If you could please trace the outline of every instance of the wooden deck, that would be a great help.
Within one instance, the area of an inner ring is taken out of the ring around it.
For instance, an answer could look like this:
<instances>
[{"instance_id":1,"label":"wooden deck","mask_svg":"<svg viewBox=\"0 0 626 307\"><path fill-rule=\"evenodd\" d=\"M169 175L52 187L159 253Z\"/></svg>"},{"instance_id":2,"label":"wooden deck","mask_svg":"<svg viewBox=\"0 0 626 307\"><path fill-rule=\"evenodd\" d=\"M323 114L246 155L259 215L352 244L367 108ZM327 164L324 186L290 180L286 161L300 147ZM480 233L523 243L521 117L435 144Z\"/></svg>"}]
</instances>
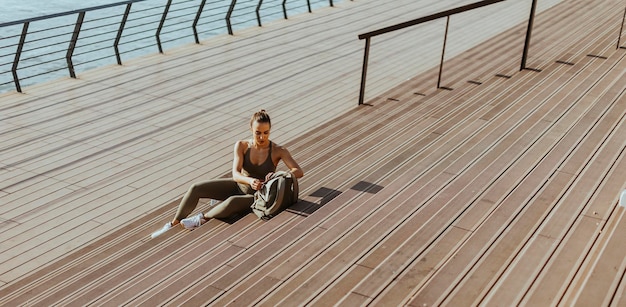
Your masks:
<instances>
[{"instance_id":1,"label":"wooden deck","mask_svg":"<svg viewBox=\"0 0 626 307\"><path fill-rule=\"evenodd\" d=\"M434 90L441 39L441 23L373 41L367 105L356 107L362 47L355 34L393 23L392 17L405 20L457 5L456 1L403 1L395 8L382 1L341 2L330 8L238 34L140 59L121 67L109 67L80 74L78 80L61 80L28 88L25 94L3 94L0 172L0 305L133 305L201 305L434 306L439 305L626 306L624 293L626 221L616 199L626 185L626 50L614 48L625 4L618 1L544 1L538 14L528 66L534 70L518 71L528 5L506 2L492 9L499 17L486 23L484 10L453 19L443 85L453 90ZM286 145L305 170L300 202L266 223L249 214L227 221L213 220L193 232L175 229L153 240L148 235L172 217L179 199L191 182L228 174L234 139L247 137L246 124L250 112L266 108L274 118L273 140ZM402 35L424 36L413 42ZM454 20L472 25L461 28Z\"/></svg>"}]
</instances>

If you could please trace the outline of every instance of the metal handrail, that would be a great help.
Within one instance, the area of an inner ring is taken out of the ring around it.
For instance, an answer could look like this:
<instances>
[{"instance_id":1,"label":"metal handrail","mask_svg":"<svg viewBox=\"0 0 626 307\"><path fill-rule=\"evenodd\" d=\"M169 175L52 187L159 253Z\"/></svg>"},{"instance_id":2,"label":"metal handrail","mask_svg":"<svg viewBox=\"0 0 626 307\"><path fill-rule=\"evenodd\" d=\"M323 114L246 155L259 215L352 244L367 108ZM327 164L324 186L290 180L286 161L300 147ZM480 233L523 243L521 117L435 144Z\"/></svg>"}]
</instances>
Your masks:
<instances>
[{"instance_id":1,"label":"metal handrail","mask_svg":"<svg viewBox=\"0 0 626 307\"><path fill-rule=\"evenodd\" d=\"M197 28L198 23L200 19L200 17L203 11L206 4L206 0L202 0L195 17L192 27L196 44L199 44L200 42L198 33Z\"/></svg>"},{"instance_id":2,"label":"metal handrail","mask_svg":"<svg viewBox=\"0 0 626 307\"><path fill-rule=\"evenodd\" d=\"M363 66L362 71L361 84L358 104L362 105L364 101L365 89L370 45L372 37L385 34L417 25L442 18L447 18L446 25L446 30L444 36L443 48L439 70L439 74L437 88L440 88L440 84L444 59L449 21L450 16L480 8L504 1L506 0L486 0L474 3L455 8L437 13L405 22L390 26L373 31L358 35L359 40L366 40L365 45ZM532 29L532 23L534 19L536 0L533 0L533 3L531 11L531 16L529 20L529 24L522 62L522 68L524 70L530 37Z\"/></svg>"},{"instance_id":3,"label":"metal handrail","mask_svg":"<svg viewBox=\"0 0 626 307\"><path fill-rule=\"evenodd\" d=\"M231 17L235 7L237 0L234 0L232 1L226 16L226 20L228 31L228 32L230 35L234 35L233 33L231 21Z\"/></svg>"},{"instance_id":4,"label":"metal handrail","mask_svg":"<svg viewBox=\"0 0 626 307\"><path fill-rule=\"evenodd\" d=\"M194 42L200 44L199 26L206 28L206 24L220 23L216 28L202 30L213 35L225 29L218 16L224 16L223 8L229 7L226 17L226 27L230 36L234 33L230 19L234 11L237 0L231 0L229 5L223 0L189 0L155 0L165 4L139 9L133 4L149 0L128 0L114 3L8 22L0 23L0 28L22 25L21 34L3 36L0 40L8 43L0 48L14 48L15 53L0 54L0 57L14 57L5 61L6 71L0 71L0 75L12 73L12 81L0 82L0 87L13 83L18 93L23 91L20 81L63 70L64 68L48 68L43 72L37 72L32 75L19 77L18 72L27 68L64 60L66 68L72 78L76 78L75 66L107 59L114 56L117 65L122 65L122 54L131 53L156 45L160 53L164 52L163 43L189 38L189 36L173 34L191 28ZM69 24L32 31L33 24L61 17L66 18L70 16L78 16ZM89 22L94 22L93 17L88 21L86 17L93 11L122 7L123 12L115 13L111 16L100 17L98 23L92 27L83 26ZM222 13L203 15L204 7L210 4L224 3L223 7L211 8ZM92 57L85 55L91 52L100 52L112 47L111 55ZM277 8L282 4L283 16L287 18L287 0L275 0ZM20 67L20 64L42 56L48 58L35 64ZM260 10L264 0L248 0L257 2L257 19L261 26L261 17ZM97 31L106 27L113 27L110 31L101 31L95 36L92 31ZM134 45L123 52L119 47L130 44ZM155 30L154 44L148 31ZM131 15L149 12L131 20ZM311 12L310 0L306 4L302 3L301 7L308 5L309 12ZM182 15L186 10L194 10L193 14ZM64 28L70 26L74 29L68 33ZM106 46L109 35L112 45ZM158 26L152 21L158 18ZM166 37L174 37L169 40L162 40ZM16 44L9 40L20 40ZM64 37L71 34L69 41ZM187 15L190 20L184 20ZM198 10L194 9L197 4Z\"/></svg>"},{"instance_id":5,"label":"metal handrail","mask_svg":"<svg viewBox=\"0 0 626 307\"><path fill-rule=\"evenodd\" d=\"M156 36L157 44L159 51L159 53L163 53L163 51L161 43L160 34L161 32L171 6L172 0L168 0L166 5L165 6L163 14L158 27L157 29Z\"/></svg>"},{"instance_id":6,"label":"metal handrail","mask_svg":"<svg viewBox=\"0 0 626 307\"><path fill-rule=\"evenodd\" d=\"M443 48L439 70L437 88L440 88L441 76L445 53L450 16L456 14L497 3L506 0L486 0L431 15L384 28L359 35L359 39L366 39L366 45L364 53L364 60L362 72L361 87L359 97L359 105L363 104L368 61L369 55L370 41L371 37L380 35L409 27L426 22L445 17L447 18L444 39ZM526 65L527 63L528 54L536 12L537 0L532 0L523 53L521 61L520 70L529 69ZM617 40L616 49L626 49L626 47L621 46L621 39L623 35L624 26L626 22L626 7L620 25ZM536 70L531 68L530 70Z\"/></svg>"},{"instance_id":7,"label":"metal handrail","mask_svg":"<svg viewBox=\"0 0 626 307\"><path fill-rule=\"evenodd\" d=\"M252 22L256 19L252 17L246 20L241 20L241 17L246 16L247 16L246 11L254 11L254 9L259 5L252 2L256 1L254 0L244 0L244 2L239 3L243 6L239 7L238 5L238 14L234 15L231 15L231 18L238 20L232 25L246 24L244 23ZM238 0L235 2L239 1L241 0Z\"/></svg>"},{"instance_id":8,"label":"metal handrail","mask_svg":"<svg viewBox=\"0 0 626 307\"><path fill-rule=\"evenodd\" d=\"M257 18L258 26L261 27L262 25L260 13L261 5L262 7L263 0L259 0L258 4L255 11Z\"/></svg>"},{"instance_id":9,"label":"metal handrail","mask_svg":"<svg viewBox=\"0 0 626 307\"><path fill-rule=\"evenodd\" d=\"M536 13L537 0L533 0L531 6L531 8L529 20L527 28L527 34L525 39L525 43L523 53L520 67L520 71L526 68L527 57L529 49L531 37L534 21L535 11Z\"/></svg>"},{"instance_id":10,"label":"metal handrail","mask_svg":"<svg viewBox=\"0 0 626 307\"><path fill-rule=\"evenodd\" d=\"M398 24L390 26L373 31L358 35L359 40L366 39L364 54L364 58L362 71L361 84L359 96L359 105L363 104L364 100L365 88L369 55L370 43L372 37L399 30L445 17L447 17L444 37L443 48L439 70L437 88L440 88L441 78L445 53L450 16L494 4L506 0L485 0L452 9ZM520 67L520 71L527 69L527 60L537 6L537 0L532 0L525 41ZM626 10L625 8L617 40L617 49L626 48L621 46L621 38L623 33L624 25L626 21ZM530 68L530 70L538 70Z\"/></svg>"},{"instance_id":11,"label":"metal handrail","mask_svg":"<svg viewBox=\"0 0 626 307\"><path fill-rule=\"evenodd\" d=\"M257 22L259 27L262 27L261 15L260 12L263 4L263 0L259 0L259 2L256 8L256 11L255 11L257 18ZM286 0L284 0L282 6L282 14L283 12L284 19L288 19L287 17L287 13L285 4ZM281 4L272 6L273 7L277 7ZM272 14L276 14L278 13L274 13Z\"/></svg>"},{"instance_id":12,"label":"metal handrail","mask_svg":"<svg viewBox=\"0 0 626 307\"><path fill-rule=\"evenodd\" d=\"M621 47L621 39L623 32L624 24L626 20L626 9L625 9L622 21L620 28L619 34L618 36L616 49L622 48Z\"/></svg>"},{"instance_id":13,"label":"metal handrail","mask_svg":"<svg viewBox=\"0 0 626 307\"><path fill-rule=\"evenodd\" d=\"M19 78L17 72L19 62L22 52L29 26L30 22L29 23L28 21L24 23L22 32L15 56L15 57L11 71L13 76L17 91L21 93L21 87L19 82Z\"/></svg>"},{"instance_id":14,"label":"metal handrail","mask_svg":"<svg viewBox=\"0 0 626 307\"><path fill-rule=\"evenodd\" d=\"M113 46L116 57L117 63L118 65L122 65L122 63L119 48L119 43L121 39L126 23L132 7L132 3L128 3L125 10L124 14L120 23L119 29L118 29L115 41Z\"/></svg>"},{"instance_id":15,"label":"metal handrail","mask_svg":"<svg viewBox=\"0 0 626 307\"><path fill-rule=\"evenodd\" d=\"M79 13L77 21L74 30L71 41L66 54L66 58L69 71L72 78L76 78L74 67L72 60L72 56L74 52L80 31L84 20L85 13L84 11Z\"/></svg>"}]
</instances>

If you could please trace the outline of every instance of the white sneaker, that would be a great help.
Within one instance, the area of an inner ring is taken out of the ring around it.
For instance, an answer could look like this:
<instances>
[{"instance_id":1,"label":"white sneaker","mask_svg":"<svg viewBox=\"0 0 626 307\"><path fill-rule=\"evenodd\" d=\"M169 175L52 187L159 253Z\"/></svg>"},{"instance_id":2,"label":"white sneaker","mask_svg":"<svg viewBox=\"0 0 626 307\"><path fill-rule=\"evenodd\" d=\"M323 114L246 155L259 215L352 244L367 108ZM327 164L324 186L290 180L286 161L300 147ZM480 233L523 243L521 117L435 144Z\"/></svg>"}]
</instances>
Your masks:
<instances>
[{"instance_id":1,"label":"white sneaker","mask_svg":"<svg viewBox=\"0 0 626 307\"><path fill-rule=\"evenodd\" d=\"M194 216L183 219L179 222L187 229L192 230L202 225L202 224L207 221L204 219L203 213L199 213L195 215Z\"/></svg>"},{"instance_id":2,"label":"white sneaker","mask_svg":"<svg viewBox=\"0 0 626 307\"><path fill-rule=\"evenodd\" d=\"M151 238L153 238L153 239L159 236L164 233L168 230L172 228L172 226L171 222L168 222L160 229L156 231L151 234Z\"/></svg>"}]
</instances>

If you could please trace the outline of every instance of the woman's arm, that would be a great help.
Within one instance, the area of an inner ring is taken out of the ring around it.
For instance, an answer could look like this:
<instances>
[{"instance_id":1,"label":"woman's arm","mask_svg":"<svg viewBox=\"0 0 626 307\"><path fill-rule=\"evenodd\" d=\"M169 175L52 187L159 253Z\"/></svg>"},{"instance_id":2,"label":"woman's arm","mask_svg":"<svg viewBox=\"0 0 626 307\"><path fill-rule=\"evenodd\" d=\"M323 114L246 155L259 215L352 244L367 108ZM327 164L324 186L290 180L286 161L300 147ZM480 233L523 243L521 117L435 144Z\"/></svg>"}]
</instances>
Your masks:
<instances>
[{"instance_id":1,"label":"woman's arm","mask_svg":"<svg viewBox=\"0 0 626 307\"><path fill-rule=\"evenodd\" d=\"M245 176L242 172L243 166L244 155L248 145L243 142L245 141L236 141L234 148L234 153L232 170L232 174L233 180L239 183L243 184L247 184L251 186L255 190L259 190L263 184L260 180L250 177Z\"/></svg>"},{"instance_id":2,"label":"woman's arm","mask_svg":"<svg viewBox=\"0 0 626 307\"><path fill-rule=\"evenodd\" d=\"M280 157L287 167L290 169L291 173L293 173L296 178L300 178L304 176L304 173L302 169L291 155L289 151L284 147L280 146L279 149L280 147L279 153L280 151Z\"/></svg>"}]
</instances>

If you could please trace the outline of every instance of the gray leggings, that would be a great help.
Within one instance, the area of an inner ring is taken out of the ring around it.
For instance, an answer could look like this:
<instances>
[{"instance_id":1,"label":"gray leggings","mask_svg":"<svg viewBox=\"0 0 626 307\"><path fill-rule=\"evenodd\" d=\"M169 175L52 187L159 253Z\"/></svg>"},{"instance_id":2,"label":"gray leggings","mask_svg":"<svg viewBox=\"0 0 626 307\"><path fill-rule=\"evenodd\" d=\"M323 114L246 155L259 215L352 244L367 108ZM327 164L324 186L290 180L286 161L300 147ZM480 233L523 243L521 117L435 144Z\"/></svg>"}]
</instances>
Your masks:
<instances>
[{"instance_id":1,"label":"gray leggings","mask_svg":"<svg viewBox=\"0 0 626 307\"><path fill-rule=\"evenodd\" d=\"M200 198L208 198L223 201L212 208L203 215L207 218L227 218L237 213L241 213L249 210L254 200L254 195L245 193L235 181L231 179L217 179L193 184L183 198L178 208L175 219L179 221L187 217L196 207Z\"/></svg>"}]
</instances>

